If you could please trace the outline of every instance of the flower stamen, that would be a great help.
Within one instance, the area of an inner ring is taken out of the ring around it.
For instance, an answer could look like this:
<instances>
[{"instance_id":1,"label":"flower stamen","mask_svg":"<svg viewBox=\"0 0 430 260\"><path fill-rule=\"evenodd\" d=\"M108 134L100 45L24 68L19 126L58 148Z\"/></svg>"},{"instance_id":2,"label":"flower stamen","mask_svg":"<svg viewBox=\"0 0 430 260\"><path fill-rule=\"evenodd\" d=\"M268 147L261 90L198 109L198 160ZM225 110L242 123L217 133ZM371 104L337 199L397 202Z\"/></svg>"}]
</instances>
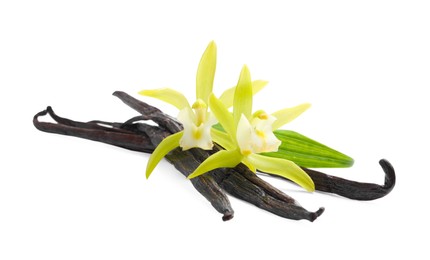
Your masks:
<instances>
[{"instance_id":1,"label":"flower stamen","mask_svg":"<svg viewBox=\"0 0 430 260\"><path fill-rule=\"evenodd\" d=\"M256 129L256 133L260 138L265 139L266 137L266 135L263 131Z\"/></svg>"},{"instance_id":2,"label":"flower stamen","mask_svg":"<svg viewBox=\"0 0 430 260\"><path fill-rule=\"evenodd\" d=\"M251 150L245 149L247 150L242 150L241 152L244 156L248 156L252 154L253 152Z\"/></svg>"},{"instance_id":3,"label":"flower stamen","mask_svg":"<svg viewBox=\"0 0 430 260\"><path fill-rule=\"evenodd\" d=\"M262 110L257 110L259 111L256 111L253 115L254 118L258 118L262 120L266 120L270 117L269 116L266 112Z\"/></svg>"},{"instance_id":4,"label":"flower stamen","mask_svg":"<svg viewBox=\"0 0 430 260\"><path fill-rule=\"evenodd\" d=\"M203 123L206 121L207 106L205 102L203 100L199 99L197 99L197 101L192 105L192 109L193 109L196 116L196 126L198 127Z\"/></svg>"}]
</instances>

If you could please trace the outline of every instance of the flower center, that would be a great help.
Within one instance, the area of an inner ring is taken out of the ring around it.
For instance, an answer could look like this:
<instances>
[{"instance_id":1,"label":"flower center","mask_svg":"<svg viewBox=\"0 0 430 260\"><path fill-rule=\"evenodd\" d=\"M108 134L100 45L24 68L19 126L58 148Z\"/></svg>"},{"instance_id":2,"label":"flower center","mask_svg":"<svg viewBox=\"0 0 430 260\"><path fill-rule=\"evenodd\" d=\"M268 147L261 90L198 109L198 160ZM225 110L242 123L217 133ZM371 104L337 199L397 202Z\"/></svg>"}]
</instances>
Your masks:
<instances>
[{"instance_id":1,"label":"flower center","mask_svg":"<svg viewBox=\"0 0 430 260\"><path fill-rule=\"evenodd\" d=\"M257 129L255 129L255 131L258 137L262 138L260 139L265 139L266 137L266 135L264 131Z\"/></svg>"},{"instance_id":2,"label":"flower center","mask_svg":"<svg viewBox=\"0 0 430 260\"><path fill-rule=\"evenodd\" d=\"M276 137L273 133L272 128L272 124L277 119L270 115L269 115L263 111L258 111L254 113L251 122L243 115L240 120L237 127L237 142L240 148L241 152L244 156L250 155L252 153L257 153L277 151L279 146L282 143Z\"/></svg>"},{"instance_id":3,"label":"flower center","mask_svg":"<svg viewBox=\"0 0 430 260\"><path fill-rule=\"evenodd\" d=\"M193 129L193 137L197 140L199 140L202 136L202 129L200 129L197 127Z\"/></svg>"},{"instance_id":4,"label":"flower center","mask_svg":"<svg viewBox=\"0 0 430 260\"><path fill-rule=\"evenodd\" d=\"M196 126L198 127L203 123L206 121L206 117L207 107L206 103L202 100L201 99L197 99L197 101L192 105L192 109L193 109L196 116Z\"/></svg>"},{"instance_id":5,"label":"flower center","mask_svg":"<svg viewBox=\"0 0 430 260\"><path fill-rule=\"evenodd\" d=\"M256 111L253 115L254 118L258 118L262 120L266 120L269 119L269 115L264 111L263 110L259 110L257 111Z\"/></svg>"}]
</instances>

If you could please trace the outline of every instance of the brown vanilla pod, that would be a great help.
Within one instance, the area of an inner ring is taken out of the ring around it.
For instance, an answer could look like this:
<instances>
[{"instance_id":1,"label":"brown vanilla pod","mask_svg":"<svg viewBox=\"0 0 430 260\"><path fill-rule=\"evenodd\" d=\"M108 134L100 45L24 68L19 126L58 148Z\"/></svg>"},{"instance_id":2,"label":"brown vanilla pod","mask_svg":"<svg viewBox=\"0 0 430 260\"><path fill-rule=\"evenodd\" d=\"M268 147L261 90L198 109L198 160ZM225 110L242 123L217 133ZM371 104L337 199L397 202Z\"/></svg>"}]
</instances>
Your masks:
<instances>
[{"instance_id":1,"label":"brown vanilla pod","mask_svg":"<svg viewBox=\"0 0 430 260\"><path fill-rule=\"evenodd\" d=\"M356 200L373 200L381 198L391 192L395 185L396 179L394 168L389 161L385 159L381 159L379 163L385 174L384 184L380 185L372 183L358 182L341 178L340 177L332 176L326 174L312 169L302 168L311 177L315 184L315 190L336 194L341 196Z\"/></svg>"}]
</instances>

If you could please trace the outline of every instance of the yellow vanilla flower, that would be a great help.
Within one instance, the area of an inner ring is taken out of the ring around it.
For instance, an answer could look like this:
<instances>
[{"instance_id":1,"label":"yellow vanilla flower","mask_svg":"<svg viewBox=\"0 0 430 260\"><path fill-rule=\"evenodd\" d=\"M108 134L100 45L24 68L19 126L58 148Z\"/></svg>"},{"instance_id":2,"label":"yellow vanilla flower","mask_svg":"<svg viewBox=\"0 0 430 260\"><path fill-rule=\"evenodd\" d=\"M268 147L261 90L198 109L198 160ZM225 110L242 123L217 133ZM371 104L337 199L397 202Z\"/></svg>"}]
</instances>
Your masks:
<instances>
[{"instance_id":1,"label":"yellow vanilla flower","mask_svg":"<svg viewBox=\"0 0 430 260\"><path fill-rule=\"evenodd\" d=\"M237 142L242 154L260 153L267 152L273 152L278 150L278 148L282 142L275 136L272 129L272 124L277 120L274 116L266 114L264 111L259 111L253 115L251 122L242 114L237 126Z\"/></svg>"},{"instance_id":2,"label":"yellow vanilla flower","mask_svg":"<svg viewBox=\"0 0 430 260\"><path fill-rule=\"evenodd\" d=\"M141 90L139 94L156 98L171 104L178 108L180 111L177 119L183 124L184 130L169 136L162 141L156 148L150 157L147 165L146 176L148 178L156 166L163 157L172 150L179 146L184 150L196 147L208 150L213 148L213 144L210 132L211 126L218 122L210 112L209 114L207 105L210 92L212 94L213 83L216 67L216 46L214 42L210 42L202 56L197 70L196 83L196 101L191 105L183 94L172 89L167 88L151 90Z\"/></svg>"},{"instance_id":3,"label":"yellow vanilla flower","mask_svg":"<svg viewBox=\"0 0 430 260\"><path fill-rule=\"evenodd\" d=\"M258 111L252 114L252 98L253 92L250 74L248 69L245 65L241 72L239 80L234 93L233 106L233 113L230 113L227 108L220 99L216 98L212 93L209 97L209 107L225 130L224 136L217 136L217 142L226 149L218 152L206 159L188 178L193 178L211 170L218 168L231 168L242 162L255 172L256 169L273 174L285 177L297 183L307 190L312 192L315 188L312 179L298 166L289 160L269 157L258 154L258 153L276 151L281 143L272 132L286 123L291 121L307 109L310 105L306 103L292 108L287 108L276 112L271 115L266 114L264 111Z\"/></svg>"},{"instance_id":4,"label":"yellow vanilla flower","mask_svg":"<svg viewBox=\"0 0 430 260\"><path fill-rule=\"evenodd\" d=\"M165 88L149 90L141 90L139 94L159 99L172 105L179 109L178 119L183 125L183 131L173 134L164 139L156 148L150 157L147 166L146 175L147 179L161 159L168 153L175 148L180 147L184 150L195 148L199 148L209 150L213 148L213 141L226 145L229 143L224 132L211 128L217 121L213 114L208 111L208 100L213 88L213 84L216 67L217 48L215 42L210 42L202 56L197 70L196 83L196 101L191 105L183 94L170 88ZM233 99L235 87L232 87L224 92L220 98L226 107L230 107L233 103ZM261 90L268 82L257 80L252 83L252 90L254 94Z\"/></svg>"}]
</instances>

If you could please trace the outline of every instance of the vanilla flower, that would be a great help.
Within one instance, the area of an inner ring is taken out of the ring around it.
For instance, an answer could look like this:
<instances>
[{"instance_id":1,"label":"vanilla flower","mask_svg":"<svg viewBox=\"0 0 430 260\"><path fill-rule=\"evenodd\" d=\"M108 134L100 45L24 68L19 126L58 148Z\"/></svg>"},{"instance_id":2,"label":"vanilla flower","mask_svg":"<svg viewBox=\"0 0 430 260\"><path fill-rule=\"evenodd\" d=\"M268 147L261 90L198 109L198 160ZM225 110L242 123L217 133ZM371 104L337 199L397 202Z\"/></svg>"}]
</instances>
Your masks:
<instances>
[{"instance_id":1,"label":"vanilla flower","mask_svg":"<svg viewBox=\"0 0 430 260\"><path fill-rule=\"evenodd\" d=\"M309 191L313 191L315 188L312 179L298 166L294 162L284 159L268 157L258 153L265 152L277 151L281 142L274 136L273 131L297 117L309 107L309 104L304 104L291 108L287 108L276 112L271 115L266 114L264 111L258 111L252 115L252 97L253 93L251 79L248 68L244 66L234 93L233 108L233 113L231 114L223 103L212 94L209 96L209 105L212 111L215 115L225 131L224 135L217 136L217 142L226 149L220 151L207 158L188 178L193 178L211 170L218 168L230 168L234 167L240 163L247 165L250 169L254 171L258 170L285 177L297 183Z\"/></svg>"},{"instance_id":2,"label":"vanilla flower","mask_svg":"<svg viewBox=\"0 0 430 260\"><path fill-rule=\"evenodd\" d=\"M179 110L178 119L183 125L183 131L173 134L165 138L156 148L150 157L147 166L146 173L147 179L162 158L173 149L180 147L184 150L195 148L199 148L209 150L213 149L213 141L227 144L222 141L227 139L224 132L212 128L213 125L217 123L217 120L212 113L208 111L208 100L213 88L213 84L216 67L216 62L217 50L215 42L211 41L202 56L197 70L196 83L196 101L191 105L183 94L173 89L167 88L140 91L139 94L159 99L174 106ZM230 107L233 103L233 99L235 87L232 87L224 92L220 98L226 107ZM267 82L259 80L252 82L252 91L254 95L265 86Z\"/></svg>"},{"instance_id":3,"label":"vanilla flower","mask_svg":"<svg viewBox=\"0 0 430 260\"><path fill-rule=\"evenodd\" d=\"M237 126L237 142L242 154L260 153L267 152L276 152L281 143L281 142L274 134L272 128L272 124L277 120L274 116L266 114L264 111L259 111L253 115L251 122L242 114Z\"/></svg>"},{"instance_id":4,"label":"vanilla flower","mask_svg":"<svg viewBox=\"0 0 430 260\"><path fill-rule=\"evenodd\" d=\"M213 143L210 132L212 125L216 124L217 122L213 115L208 111L208 98L212 91L215 71L216 69L216 46L214 42L210 42L202 56L197 70L196 83L196 100L191 106L183 94L172 89L167 88L151 90L142 90L139 94L156 98L171 104L178 108L180 111L177 119L183 124L184 130L169 136L162 141L156 148L150 157L147 165L146 176L148 178L155 167L162 158L169 152L179 146L184 150L196 147L208 150L212 149Z\"/></svg>"}]
</instances>

